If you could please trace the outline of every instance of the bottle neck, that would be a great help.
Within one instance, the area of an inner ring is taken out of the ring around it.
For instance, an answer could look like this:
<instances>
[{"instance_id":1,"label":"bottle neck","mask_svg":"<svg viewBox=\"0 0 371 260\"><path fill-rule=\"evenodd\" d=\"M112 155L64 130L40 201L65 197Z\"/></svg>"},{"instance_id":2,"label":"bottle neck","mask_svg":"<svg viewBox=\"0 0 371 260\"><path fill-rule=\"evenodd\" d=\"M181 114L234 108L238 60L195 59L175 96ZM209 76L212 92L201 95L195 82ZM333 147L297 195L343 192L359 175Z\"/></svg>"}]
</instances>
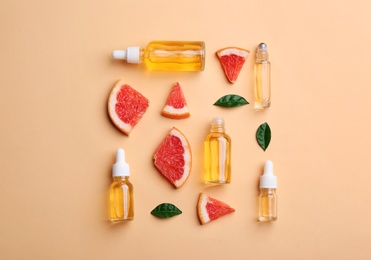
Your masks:
<instances>
[{"instance_id":1,"label":"bottle neck","mask_svg":"<svg viewBox=\"0 0 371 260\"><path fill-rule=\"evenodd\" d=\"M212 132L224 133L225 131L225 130L224 126L212 126L210 130Z\"/></svg>"},{"instance_id":2,"label":"bottle neck","mask_svg":"<svg viewBox=\"0 0 371 260\"><path fill-rule=\"evenodd\" d=\"M257 50L256 55L256 62L260 62L269 61L269 55L267 51L263 50Z\"/></svg>"},{"instance_id":3,"label":"bottle neck","mask_svg":"<svg viewBox=\"0 0 371 260\"><path fill-rule=\"evenodd\" d=\"M210 132L214 132L223 133L225 132L225 128L224 119L220 117L215 117L212 122L211 125L211 127Z\"/></svg>"},{"instance_id":4,"label":"bottle neck","mask_svg":"<svg viewBox=\"0 0 371 260\"><path fill-rule=\"evenodd\" d=\"M116 181L124 181L129 179L129 176L113 176L113 180Z\"/></svg>"},{"instance_id":5,"label":"bottle neck","mask_svg":"<svg viewBox=\"0 0 371 260\"><path fill-rule=\"evenodd\" d=\"M146 49L144 48L140 48L139 60L138 63L143 63L145 59L149 59L149 55Z\"/></svg>"},{"instance_id":6,"label":"bottle neck","mask_svg":"<svg viewBox=\"0 0 371 260\"><path fill-rule=\"evenodd\" d=\"M264 194L275 194L276 192L276 188L260 188L261 193Z\"/></svg>"}]
</instances>

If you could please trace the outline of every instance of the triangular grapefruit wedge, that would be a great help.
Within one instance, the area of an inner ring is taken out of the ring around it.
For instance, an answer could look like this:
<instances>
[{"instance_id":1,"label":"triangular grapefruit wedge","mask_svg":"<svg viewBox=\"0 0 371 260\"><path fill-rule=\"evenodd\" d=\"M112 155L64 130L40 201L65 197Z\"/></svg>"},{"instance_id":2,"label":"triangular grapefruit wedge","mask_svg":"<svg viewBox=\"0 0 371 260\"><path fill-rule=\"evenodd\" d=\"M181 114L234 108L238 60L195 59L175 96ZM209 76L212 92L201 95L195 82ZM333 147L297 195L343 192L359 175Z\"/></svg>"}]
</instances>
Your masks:
<instances>
[{"instance_id":1,"label":"triangular grapefruit wedge","mask_svg":"<svg viewBox=\"0 0 371 260\"><path fill-rule=\"evenodd\" d=\"M235 47L228 47L218 50L216 53L219 59L224 71L227 78L231 83L235 83L248 55L250 51L241 48Z\"/></svg>"},{"instance_id":2,"label":"triangular grapefruit wedge","mask_svg":"<svg viewBox=\"0 0 371 260\"><path fill-rule=\"evenodd\" d=\"M140 93L119 79L114 86L109 96L108 103L108 113L110 118L116 127L120 130L128 136L132 130L142 117L146 111L149 105L149 100Z\"/></svg>"},{"instance_id":3,"label":"triangular grapefruit wedge","mask_svg":"<svg viewBox=\"0 0 371 260\"><path fill-rule=\"evenodd\" d=\"M157 148L153 157L155 166L163 176L167 178L169 182L173 184L176 188L180 188L184 184L188 178L191 170L192 162L192 158L191 149L188 141L186 137L176 128L174 126L165 138Z\"/></svg>"},{"instance_id":4,"label":"triangular grapefruit wedge","mask_svg":"<svg viewBox=\"0 0 371 260\"><path fill-rule=\"evenodd\" d=\"M166 117L174 119L181 119L188 118L190 115L186 100L183 93L182 89L178 82L173 86L173 88L171 92L168 97L167 102L162 111L161 114Z\"/></svg>"},{"instance_id":5,"label":"triangular grapefruit wedge","mask_svg":"<svg viewBox=\"0 0 371 260\"><path fill-rule=\"evenodd\" d=\"M235 209L234 209L227 204L223 202L202 193L199 196L199 198L197 207L197 211L199 220L202 225L210 222L211 221L218 219L218 218L231 213L235 211Z\"/></svg>"}]
</instances>

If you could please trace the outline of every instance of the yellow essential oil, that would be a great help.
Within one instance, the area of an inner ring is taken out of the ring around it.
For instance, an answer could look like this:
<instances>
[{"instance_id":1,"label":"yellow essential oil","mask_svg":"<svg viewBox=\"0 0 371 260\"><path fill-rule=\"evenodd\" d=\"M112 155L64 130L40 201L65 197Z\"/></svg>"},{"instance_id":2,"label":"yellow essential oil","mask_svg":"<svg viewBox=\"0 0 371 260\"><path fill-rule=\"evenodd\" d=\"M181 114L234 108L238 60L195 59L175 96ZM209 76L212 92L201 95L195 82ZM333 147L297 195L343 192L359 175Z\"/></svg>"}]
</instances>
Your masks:
<instances>
[{"instance_id":1,"label":"yellow essential oil","mask_svg":"<svg viewBox=\"0 0 371 260\"><path fill-rule=\"evenodd\" d=\"M225 132L224 119L220 117L215 117L212 122L210 132L207 136L204 143L204 179L205 183L214 184L221 184L230 183L231 179L231 138Z\"/></svg>"},{"instance_id":2,"label":"yellow essential oil","mask_svg":"<svg viewBox=\"0 0 371 260\"><path fill-rule=\"evenodd\" d=\"M269 55L267 49L267 45L264 43L260 43L256 52L256 61L254 67L254 77L255 75L254 83L255 109L260 109L258 110L264 109L270 107L271 103L271 76L270 78L271 71L270 67L271 67L269 59Z\"/></svg>"},{"instance_id":3,"label":"yellow essential oil","mask_svg":"<svg viewBox=\"0 0 371 260\"><path fill-rule=\"evenodd\" d=\"M261 188L259 198L259 206L260 204L259 211L259 221L272 221L277 219L277 200L276 189L265 188Z\"/></svg>"},{"instance_id":4,"label":"yellow essential oil","mask_svg":"<svg viewBox=\"0 0 371 260\"><path fill-rule=\"evenodd\" d=\"M129 182L130 170L129 165L125 161L125 153L123 149L119 148L116 153L116 162L113 166L112 177L113 175L113 182L110 187L110 220L113 222L118 222L132 220L134 217L134 208L133 189L133 185Z\"/></svg>"},{"instance_id":5,"label":"yellow essential oil","mask_svg":"<svg viewBox=\"0 0 371 260\"><path fill-rule=\"evenodd\" d=\"M132 220L134 215L133 206L133 185L129 182L128 177L113 177L114 180L110 188L110 220L115 222L120 221Z\"/></svg>"},{"instance_id":6,"label":"yellow essential oil","mask_svg":"<svg viewBox=\"0 0 371 260\"><path fill-rule=\"evenodd\" d=\"M273 162L269 160L265 162L264 170L264 174L261 176L260 181L259 207L259 212L258 221L273 221L277 220L277 197L276 193L277 183L277 177L273 173Z\"/></svg>"},{"instance_id":7,"label":"yellow essential oil","mask_svg":"<svg viewBox=\"0 0 371 260\"><path fill-rule=\"evenodd\" d=\"M125 50L114 50L112 53L113 58L118 59L125 59L129 63L145 63L150 70L171 71L203 71L205 64L205 43L201 41L151 41L145 48L135 47L130 47Z\"/></svg>"}]
</instances>

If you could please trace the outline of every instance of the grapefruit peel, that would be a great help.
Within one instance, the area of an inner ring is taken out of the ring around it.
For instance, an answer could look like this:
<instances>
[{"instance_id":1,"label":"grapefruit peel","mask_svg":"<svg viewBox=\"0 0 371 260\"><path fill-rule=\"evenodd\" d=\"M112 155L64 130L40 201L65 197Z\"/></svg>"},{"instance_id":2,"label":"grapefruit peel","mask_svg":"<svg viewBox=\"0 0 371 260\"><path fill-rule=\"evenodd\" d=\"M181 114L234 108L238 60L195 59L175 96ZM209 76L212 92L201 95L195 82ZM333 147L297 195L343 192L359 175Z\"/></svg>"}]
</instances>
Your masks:
<instances>
[{"instance_id":1,"label":"grapefruit peel","mask_svg":"<svg viewBox=\"0 0 371 260\"><path fill-rule=\"evenodd\" d=\"M127 84L120 80L117 81L112 89L108 99L108 113L111 120L116 127L125 134L129 135L134 127L140 120L143 116L147 109L149 105L149 100L140 93Z\"/></svg>"},{"instance_id":2,"label":"grapefruit peel","mask_svg":"<svg viewBox=\"0 0 371 260\"><path fill-rule=\"evenodd\" d=\"M230 83L235 83L244 64L247 57L250 52L250 51L242 48L236 47L229 47L218 50L216 53L223 68L225 74Z\"/></svg>"},{"instance_id":3,"label":"grapefruit peel","mask_svg":"<svg viewBox=\"0 0 371 260\"><path fill-rule=\"evenodd\" d=\"M213 198L202 193L200 193L197 208L197 212L200 223L203 225L210 222L215 220L225 215L226 215L236 211L235 210L227 204L214 198Z\"/></svg>"},{"instance_id":4,"label":"grapefruit peel","mask_svg":"<svg viewBox=\"0 0 371 260\"><path fill-rule=\"evenodd\" d=\"M166 104L163 109L161 113L162 116L173 119L184 119L190 117L190 115L186 100L183 93L182 89L178 82L173 86L173 88L168 97Z\"/></svg>"},{"instance_id":5,"label":"grapefruit peel","mask_svg":"<svg viewBox=\"0 0 371 260\"><path fill-rule=\"evenodd\" d=\"M192 162L192 157L191 148L187 139L177 128L173 127L168 134L157 148L155 152L153 157L154 165L163 176L171 183L176 187L174 188L179 188L185 183L189 176L191 170Z\"/></svg>"}]
</instances>

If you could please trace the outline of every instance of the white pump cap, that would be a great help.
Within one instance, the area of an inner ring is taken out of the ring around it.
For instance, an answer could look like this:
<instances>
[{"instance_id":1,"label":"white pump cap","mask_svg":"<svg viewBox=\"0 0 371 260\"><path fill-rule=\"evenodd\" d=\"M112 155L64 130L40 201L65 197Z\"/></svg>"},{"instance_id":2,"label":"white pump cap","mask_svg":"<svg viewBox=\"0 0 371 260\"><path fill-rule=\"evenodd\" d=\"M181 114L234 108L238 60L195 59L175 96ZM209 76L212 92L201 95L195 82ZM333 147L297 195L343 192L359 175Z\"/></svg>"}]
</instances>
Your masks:
<instances>
[{"instance_id":1,"label":"white pump cap","mask_svg":"<svg viewBox=\"0 0 371 260\"><path fill-rule=\"evenodd\" d=\"M277 188L277 178L278 177L274 176L273 169L273 162L269 160L268 159L265 163L264 168L264 173L260 178L260 188Z\"/></svg>"},{"instance_id":2,"label":"white pump cap","mask_svg":"<svg viewBox=\"0 0 371 260\"><path fill-rule=\"evenodd\" d=\"M116 150L116 162L113 166L112 171L112 175L113 177L124 176L130 176L130 169L129 164L126 163L125 157L125 153L124 149L120 148Z\"/></svg>"},{"instance_id":3,"label":"white pump cap","mask_svg":"<svg viewBox=\"0 0 371 260\"><path fill-rule=\"evenodd\" d=\"M112 57L115 59L122 59L127 60L128 63L140 63L140 47L134 46L136 47L129 47L125 50L116 50L112 51Z\"/></svg>"}]
</instances>

